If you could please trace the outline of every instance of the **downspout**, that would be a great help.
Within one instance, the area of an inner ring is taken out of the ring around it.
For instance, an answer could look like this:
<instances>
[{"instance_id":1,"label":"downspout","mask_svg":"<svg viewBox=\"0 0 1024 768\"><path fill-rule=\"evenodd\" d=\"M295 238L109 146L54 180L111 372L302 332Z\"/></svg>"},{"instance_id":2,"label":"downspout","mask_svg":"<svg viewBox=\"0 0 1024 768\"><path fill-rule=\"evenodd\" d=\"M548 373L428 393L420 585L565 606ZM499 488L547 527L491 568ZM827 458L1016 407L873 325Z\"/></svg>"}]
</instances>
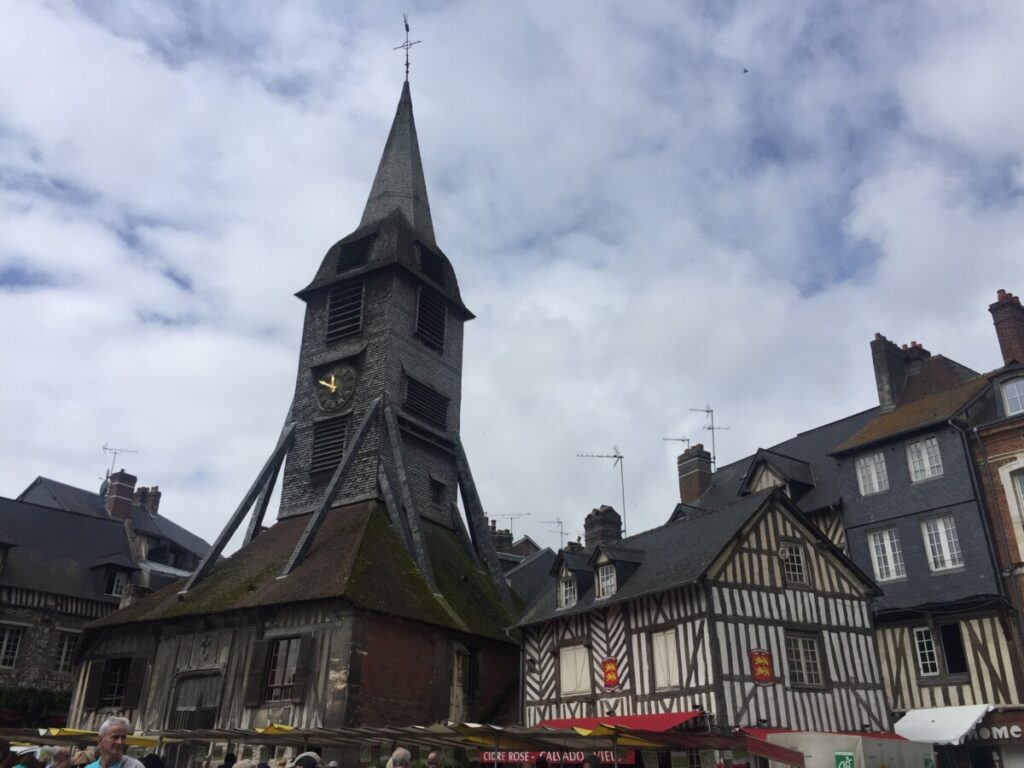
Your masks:
<instances>
[{"instance_id":1,"label":"downspout","mask_svg":"<svg viewBox=\"0 0 1024 768\"><path fill-rule=\"evenodd\" d=\"M1008 539L1000 525L1000 540L1007 565L1007 578L1011 581L1010 596L1010 602L1016 613L1015 642L1018 651L1017 658L1021 658L1024 651L1024 605L1022 605L1022 596L1017 586L1017 579L1013 572ZM973 427L972 432L985 468L984 479L989 492L989 496L994 502L997 498L992 469L987 448L981 438L977 427Z\"/></svg>"},{"instance_id":2,"label":"downspout","mask_svg":"<svg viewBox=\"0 0 1024 768\"><path fill-rule=\"evenodd\" d=\"M948 419L947 424L955 429L960 435L967 464L971 470L969 474L974 498L982 515L982 527L990 557L995 565L998 576L1000 572L999 563L993 541L993 528L986 512L986 505L979 489L976 475L973 469L974 463L970 453L967 437L967 432L957 424L955 419ZM997 581L1001 597L1006 597L1003 581L1000 577ZM1009 559L1007 551L1007 560Z\"/></svg>"}]
</instances>

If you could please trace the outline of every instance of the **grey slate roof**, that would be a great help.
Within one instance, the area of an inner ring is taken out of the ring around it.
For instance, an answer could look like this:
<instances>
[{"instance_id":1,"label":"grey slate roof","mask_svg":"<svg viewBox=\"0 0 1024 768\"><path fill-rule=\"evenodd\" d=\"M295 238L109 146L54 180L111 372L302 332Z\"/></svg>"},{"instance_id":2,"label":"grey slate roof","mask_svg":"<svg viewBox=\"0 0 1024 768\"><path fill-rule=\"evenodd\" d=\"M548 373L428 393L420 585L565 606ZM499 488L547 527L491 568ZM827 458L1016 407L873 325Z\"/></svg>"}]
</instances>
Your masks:
<instances>
[{"instance_id":1,"label":"grey slate roof","mask_svg":"<svg viewBox=\"0 0 1024 768\"><path fill-rule=\"evenodd\" d=\"M18 499L100 519L110 520L99 493L79 488L48 478L39 476L19 495ZM210 550L210 544L161 514L152 515L142 505L133 504L130 517L134 530L145 535L166 539L201 558Z\"/></svg>"},{"instance_id":2,"label":"grey slate roof","mask_svg":"<svg viewBox=\"0 0 1024 768\"><path fill-rule=\"evenodd\" d=\"M102 594L104 574L96 572L96 567L106 561L113 565L132 564L131 555L122 522L0 497L0 529L14 545L0 580L3 585L106 602L116 606L119 599Z\"/></svg>"},{"instance_id":3,"label":"grey slate roof","mask_svg":"<svg viewBox=\"0 0 1024 768\"><path fill-rule=\"evenodd\" d=\"M413 114L409 82L405 81L396 113L360 224L361 228L384 218L395 209L399 209L418 235L431 245L435 243L435 238Z\"/></svg>"},{"instance_id":4,"label":"grey slate roof","mask_svg":"<svg viewBox=\"0 0 1024 768\"><path fill-rule=\"evenodd\" d=\"M696 583L726 545L773 494L775 490L767 490L740 498L730 505L716 511L678 520L601 547L614 560L617 546L627 552L631 561L635 560L638 553L642 553L642 561L628 579L618 586L614 595L599 601L601 606L619 603L645 595ZM557 580L550 577L547 587L522 614L517 626L523 626L554 618L586 612L595 606L594 590L590 588L578 595L578 602L570 608L558 609L556 600ZM558 557L565 559L570 568L577 564L591 571L589 563L590 553L563 553Z\"/></svg>"},{"instance_id":5,"label":"grey slate roof","mask_svg":"<svg viewBox=\"0 0 1024 768\"><path fill-rule=\"evenodd\" d=\"M557 555L550 549L546 547L530 555L525 557L518 565L506 572L505 576L514 592L523 600L524 604L529 605L551 580L550 571Z\"/></svg>"},{"instance_id":6,"label":"grey slate roof","mask_svg":"<svg viewBox=\"0 0 1024 768\"><path fill-rule=\"evenodd\" d=\"M713 510L735 502L746 479L758 460L768 461L783 474L806 483L808 479L813 480L814 485L794 502L805 513L829 507L840 500L836 461L830 454L838 445L862 428L876 416L878 407L867 410L799 434L766 450L762 449L752 455L720 468L714 473L711 487L697 500L691 503L691 507Z\"/></svg>"}]
</instances>

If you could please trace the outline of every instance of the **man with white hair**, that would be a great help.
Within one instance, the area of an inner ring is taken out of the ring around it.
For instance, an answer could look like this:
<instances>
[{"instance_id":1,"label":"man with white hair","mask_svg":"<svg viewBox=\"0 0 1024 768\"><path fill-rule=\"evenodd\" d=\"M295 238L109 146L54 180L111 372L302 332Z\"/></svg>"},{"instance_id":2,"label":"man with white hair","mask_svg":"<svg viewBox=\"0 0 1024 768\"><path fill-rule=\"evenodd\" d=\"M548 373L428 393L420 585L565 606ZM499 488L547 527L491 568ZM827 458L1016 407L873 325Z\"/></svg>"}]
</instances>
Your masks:
<instances>
[{"instance_id":1,"label":"man with white hair","mask_svg":"<svg viewBox=\"0 0 1024 768\"><path fill-rule=\"evenodd\" d=\"M122 717L109 717L101 725L98 732L99 759L89 764L86 768L145 768L140 761L125 754L128 735L131 729L130 721Z\"/></svg>"},{"instance_id":2,"label":"man with white hair","mask_svg":"<svg viewBox=\"0 0 1024 768\"><path fill-rule=\"evenodd\" d=\"M390 761L393 768L411 768L411 753L407 749L399 747L400 748L395 749L391 757Z\"/></svg>"}]
</instances>

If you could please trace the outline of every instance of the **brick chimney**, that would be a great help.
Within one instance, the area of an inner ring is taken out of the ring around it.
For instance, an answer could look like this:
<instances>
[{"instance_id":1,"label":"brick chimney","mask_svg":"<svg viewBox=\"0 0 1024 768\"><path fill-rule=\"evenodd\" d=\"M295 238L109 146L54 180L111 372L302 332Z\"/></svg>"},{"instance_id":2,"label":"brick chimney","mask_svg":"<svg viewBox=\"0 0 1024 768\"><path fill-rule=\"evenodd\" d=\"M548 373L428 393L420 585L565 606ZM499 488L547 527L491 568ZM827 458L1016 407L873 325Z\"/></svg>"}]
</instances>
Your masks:
<instances>
[{"instance_id":1,"label":"brick chimney","mask_svg":"<svg viewBox=\"0 0 1024 768\"><path fill-rule=\"evenodd\" d=\"M586 549L590 550L598 544L610 543L621 540L622 532L621 517L613 507L603 505L594 509L587 516L584 523L585 545Z\"/></svg>"},{"instance_id":2,"label":"brick chimney","mask_svg":"<svg viewBox=\"0 0 1024 768\"><path fill-rule=\"evenodd\" d=\"M134 500L145 508L151 516L156 516L158 512L161 497L161 493L157 485L152 487L141 487L137 488L134 494Z\"/></svg>"},{"instance_id":3,"label":"brick chimney","mask_svg":"<svg viewBox=\"0 0 1024 768\"><path fill-rule=\"evenodd\" d=\"M512 534L510 530L501 530L497 529L495 519L489 520L489 529L495 551L501 553L512 553Z\"/></svg>"},{"instance_id":4,"label":"brick chimney","mask_svg":"<svg viewBox=\"0 0 1024 768\"><path fill-rule=\"evenodd\" d=\"M137 477L128 473L122 469L110 476L105 501L105 508L109 516L121 520L129 519L131 509L135 496L135 485L137 481Z\"/></svg>"},{"instance_id":5,"label":"brick chimney","mask_svg":"<svg viewBox=\"0 0 1024 768\"><path fill-rule=\"evenodd\" d=\"M703 445L698 443L687 448L677 459L678 477L681 501L686 504L694 502L710 487L712 479L711 454L705 450Z\"/></svg>"},{"instance_id":6,"label":"brick chimney","mask_svg":"<svg viewBox=\"0 0 1024 768\"><path fill-rule=\"evenodd\" d=\"M1024 363L1024 310L1018 297L1002 289L998 289L996 302L989 306L989 311L992 315L997 336L1005 365L1013 363Z\"/></svg>"}]
</instances>

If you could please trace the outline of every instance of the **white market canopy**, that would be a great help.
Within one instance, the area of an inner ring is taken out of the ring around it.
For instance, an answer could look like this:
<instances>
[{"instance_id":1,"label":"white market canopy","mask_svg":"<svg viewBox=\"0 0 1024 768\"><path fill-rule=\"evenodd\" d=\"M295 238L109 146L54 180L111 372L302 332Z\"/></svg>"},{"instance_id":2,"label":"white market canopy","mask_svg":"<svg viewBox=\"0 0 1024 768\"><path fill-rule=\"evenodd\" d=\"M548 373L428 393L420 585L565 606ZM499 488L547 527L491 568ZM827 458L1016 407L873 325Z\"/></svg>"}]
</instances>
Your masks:
<instances>
[{"instance_id":1,"label":"white market canopy","mask_svg":"<svg viewBox=\"0 0 1024 768\"><path fill-rule=\"evenodd\" d=\"M929 708L910 710L894 725L894 731L899 735L911 741L930 743L942 745L952 744L961 745L965 737L993 708L990 704Z\"/></svg>"}]
</instances>

